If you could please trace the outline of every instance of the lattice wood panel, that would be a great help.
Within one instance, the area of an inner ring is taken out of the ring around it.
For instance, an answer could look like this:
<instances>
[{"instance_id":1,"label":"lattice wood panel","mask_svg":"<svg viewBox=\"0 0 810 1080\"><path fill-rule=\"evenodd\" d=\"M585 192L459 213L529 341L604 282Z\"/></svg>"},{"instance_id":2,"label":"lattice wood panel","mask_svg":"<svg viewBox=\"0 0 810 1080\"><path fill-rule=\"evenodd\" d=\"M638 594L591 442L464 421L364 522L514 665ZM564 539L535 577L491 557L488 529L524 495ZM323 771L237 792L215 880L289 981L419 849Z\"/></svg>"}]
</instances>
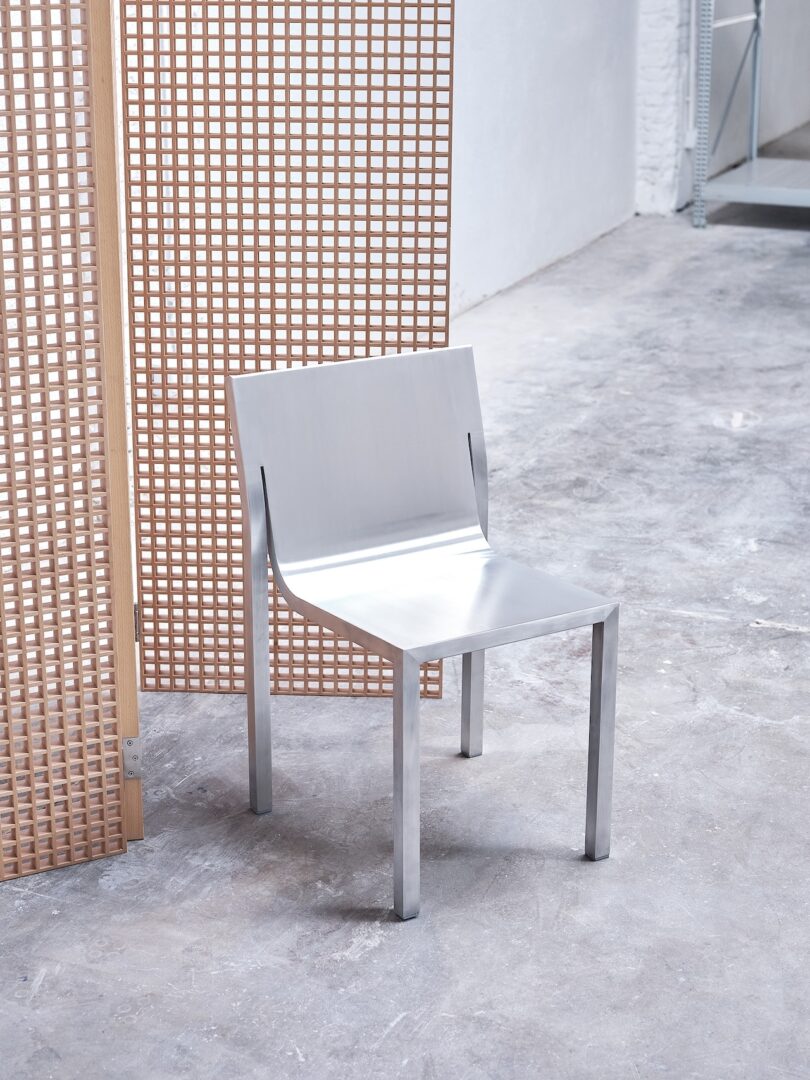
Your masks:
<instances>
[{"instance_id":1,"label":"lattice wood panel","mask_svg":"<svg viewBox=\"0 0 810 1080\"><path fill-rule=\"evenodd\" d=\"M452 0L364 3L158 3L137 1L121 5L129 245L131 358L141 623L141 676L144 689L235 691L245 689L239 492L225 416L224 375L447 344L452 28ZM275 692L379 694L391 691L391 671L386 663L291 612L276 593L271 610ZM430 664L422 675L425 693L441 694L441 668Z\"/></svg>"},{"instance_id":2,"label":"lattice wood panel","mask_svg":"<svg viewBox=\"0 0 810 1080\"><path fill-rule=\"evenodd\" d=\"M106 317L102 315L100 242L90 30L99 13L92 0L3 0L0 9L0 439L0 878L11 877L120 852L125 848L124 795L119 749L123 703L135 705L134 657L130 662L130 685L122 687L117 652L120 614L113 601L117 540L112 530L114 476L109 451L109 415L123 416L123 396L113 406L105 367ZM112 74L109 16L100 21L107 28L108 92ZM126 456L117 459L126 480ZM127 529L119 540L128 553ZM119 249L113 232L113 264Z\"/></svg>"}]
</instances>

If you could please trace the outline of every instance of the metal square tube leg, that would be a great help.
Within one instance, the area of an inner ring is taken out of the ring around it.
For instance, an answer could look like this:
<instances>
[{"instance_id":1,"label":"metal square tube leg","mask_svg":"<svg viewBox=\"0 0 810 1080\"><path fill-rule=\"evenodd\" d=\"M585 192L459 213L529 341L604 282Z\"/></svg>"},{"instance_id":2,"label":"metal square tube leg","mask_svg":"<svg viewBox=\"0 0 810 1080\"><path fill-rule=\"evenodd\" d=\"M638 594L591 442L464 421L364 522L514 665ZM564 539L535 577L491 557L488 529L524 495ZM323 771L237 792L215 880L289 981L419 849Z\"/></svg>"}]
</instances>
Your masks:
<instances>
[{"instance_id":1,"label":"metal square tube leg","mask_svg":"<svg viewBox=\"0 0 810 1080\"><path fill-rule=\"evenodd\" d=\"M394 781L394 910L399 918L405 920L417 916L420 904L420 787L419 702L420 674L418 662L405 653L394 662L393 747Z\"/></svg>"},{"instance_id":2,"label":"metal square tube leg","mask_svg":"<svg viewBox=\"0 0 810 1080\"><path fill-rule=\"evenodd\" d=\"M485 650L463 653L462 664L462 697L461 752L463 756L470 758L480 756L483 748L483 703Z\"/></svg>"},{"instance_id":3,"label":"metal square tube leg","mask_svg":"<svg viewBox=\"0 0 810 1080\"><path fill-rule=\"evenodd\" d=\"M245 558L249 561L245 595L247 700L250 804L253 811L259 815L272 810L272 771L268 608L269 602L267 537L262 514L259 524L252 519L246 542Z\"/></svg>"},{"instance_id":4,"label":"metal square tube leg","mask_svg":"<svg viewBox=\"0 0 810 1080\"><path fill-rule=\"evenodd\" d=\"M614 743L615 705L617 674L618 632L618 607L604 622L595 624L593 631L587 793L585 851L588 858L595 861L609 857L610 837Z\"/></svg>"}]
</instances>

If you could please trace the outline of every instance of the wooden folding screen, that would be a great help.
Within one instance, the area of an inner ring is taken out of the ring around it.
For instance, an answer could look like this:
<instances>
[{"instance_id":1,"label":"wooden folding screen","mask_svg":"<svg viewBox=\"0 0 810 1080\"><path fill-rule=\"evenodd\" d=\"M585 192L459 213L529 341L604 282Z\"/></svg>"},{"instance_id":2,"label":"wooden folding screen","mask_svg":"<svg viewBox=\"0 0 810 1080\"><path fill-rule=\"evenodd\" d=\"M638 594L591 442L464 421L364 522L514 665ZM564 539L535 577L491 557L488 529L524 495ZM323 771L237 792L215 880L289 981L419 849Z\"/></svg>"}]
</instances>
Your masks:
<instances>
[{"instance_id":1,"label":"wooden folding screen","mask_svg":"<svg viewBox=\"0 0 810 1080\"><path fill-rule=\"evenodd\" d=\"M128 210L129 280L142 688L239 692L245 687L239 496L226 423L223 386L225 374L445 345L447 341L452 28L452 0L306 3L136 2L122 3L123 97ZM377 694L391 691L391 670L378 658L293 614L276 594L271 611L275 692ZM441 693L440 667L429 665L422 686L429 695Z\"/></svg>"},{"instance_id":2,"label":"wooden folding screen","mask_svg":"<svg viewBox=\"0 0 810 1080\"><path fill-rule=\"evenodd\" d=\"M108 0L3 0L0 11L0 526L0 878L13 877L123 851L128 837L142 836L140 780L123 781L120 738L137 734L125 427L113 98L112 35Z\"/></svg>"}]
</instances>

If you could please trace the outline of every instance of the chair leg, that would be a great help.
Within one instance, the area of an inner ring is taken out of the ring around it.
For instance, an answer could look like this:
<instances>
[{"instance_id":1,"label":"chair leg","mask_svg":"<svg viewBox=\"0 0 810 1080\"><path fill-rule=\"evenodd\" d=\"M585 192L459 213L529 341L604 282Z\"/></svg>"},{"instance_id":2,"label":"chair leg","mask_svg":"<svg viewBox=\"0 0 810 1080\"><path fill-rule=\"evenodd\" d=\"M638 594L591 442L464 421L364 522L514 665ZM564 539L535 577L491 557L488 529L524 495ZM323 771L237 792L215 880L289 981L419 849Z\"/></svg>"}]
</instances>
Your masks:
<instances>
[{"instance_id":1,"label":"chair leg","mask_svg":"<svg viewBox=\"0 0 810 1080\"><path fill-rule=\"evenodd\" d=\"M463 756L470 758L481 756L483 747L483 705L485 650L463 653L462 664L462 699L461 752Z\"/></svg>"},{"instance_id":2,"label":"chair leg","mask_svg":"<svg viewBox=\"0 0 810 1080\"><path fill-rule=\"evenodd\" d=\"M604 622L593 625L592 661L585 845L586 856L593 861L607 858L610 850L610 836L614 742L615 705L617 674L618 630L618 607Z\"/></svg>"},{"instance_id":3,"label":"chair leg","mask_svg":"<svg viewBox=\"0 0 810 1080\"><path fill-rule=\"evenodd\" d=\"M250 805L254 813L259 814L269 813L272 808L272 766L269 668L269 664L259 665L259 671L253 675L254 693L248 693L248 729Z\"/></svg>"},{"instance_id":4,"label":"chair leg","mask_svg":"<svg viewBox=\"0 0 810 1080\"><path fill-rule=\"evenodd\" d=\"M414 917L419 913L420 899L420 808L419 707L420 675L419 664L406 654L401 654L394 663L394 682L393 723L394 741L393 754L394 776L394 911L403 921Z\"/></svg>"},{"instance_id":5,"label":"chair leg","mask_svg":"<svg viewBox=\"0 0 810 1080\"><path fill-rule=\"evenodd\" d=\"M269 813L272 808L272 774L268 607L269 603L267 545L263 516L249 535L251 549L244 554L249 563L245 589L247 700L250 805L255 814Z\"/></svg>"}]
</instances>

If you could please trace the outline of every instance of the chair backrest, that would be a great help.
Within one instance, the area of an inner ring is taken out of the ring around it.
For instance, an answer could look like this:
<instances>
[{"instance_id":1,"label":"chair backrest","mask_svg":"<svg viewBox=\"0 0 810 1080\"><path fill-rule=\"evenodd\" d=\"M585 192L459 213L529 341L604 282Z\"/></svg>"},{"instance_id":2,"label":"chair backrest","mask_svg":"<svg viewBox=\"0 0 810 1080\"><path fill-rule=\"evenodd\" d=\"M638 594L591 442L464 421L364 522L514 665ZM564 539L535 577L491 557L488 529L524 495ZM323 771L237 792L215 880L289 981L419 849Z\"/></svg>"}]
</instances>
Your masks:
<instances>
[{"instance_id":1,"label":"chair backrest","mask_svg":"<svg viewBox=\"0 0 810 1080\"><path fill-rule=\"evenodd\" d=\"M267 511L276 573L351 558L352 554L480 527L471 463L470 436L483 447L480 408L471 347L462 347L229 377L227 389L231 423L234 433L246 505Z\"/></svg>"}]
</instances>

